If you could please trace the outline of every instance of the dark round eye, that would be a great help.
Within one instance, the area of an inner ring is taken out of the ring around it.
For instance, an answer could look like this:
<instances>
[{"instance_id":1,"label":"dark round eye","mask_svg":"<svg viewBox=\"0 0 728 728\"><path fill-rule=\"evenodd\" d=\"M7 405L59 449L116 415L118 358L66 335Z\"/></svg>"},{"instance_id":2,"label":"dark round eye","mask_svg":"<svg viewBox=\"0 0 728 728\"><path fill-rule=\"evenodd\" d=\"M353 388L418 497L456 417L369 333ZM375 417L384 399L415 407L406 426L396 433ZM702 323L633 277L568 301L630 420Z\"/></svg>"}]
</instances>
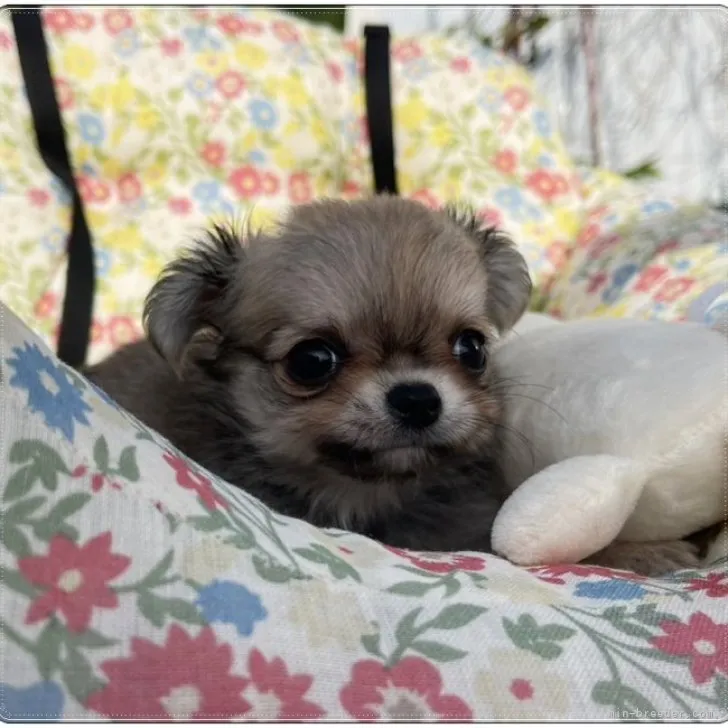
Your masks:
<instances>
[{"instance_id":1,"label":"dark round eye","mask_svg":"<svg viewBox=\"0 0 728 728\"><path fill-rule=\"evenodd\" d=\"M455 358L465 367L473 372L482 373L486 367L486 360L485 337L480 333L476 331L467 329L460 333L454 342L452 352Z\"/></svg>"},{"instance_id":2,"label":"dark round eye","mask_svg":"<svg viewBox=\"0 0 728 728\"><path fill-rule=\"evenodd\" d=\"M312 339L298 344L290 351L286 359L286 373L290 379L300 385L313 387L324 384L335 375L341 365L341 358L330 344L321 339Z\"/></svg>"}]
</instances>

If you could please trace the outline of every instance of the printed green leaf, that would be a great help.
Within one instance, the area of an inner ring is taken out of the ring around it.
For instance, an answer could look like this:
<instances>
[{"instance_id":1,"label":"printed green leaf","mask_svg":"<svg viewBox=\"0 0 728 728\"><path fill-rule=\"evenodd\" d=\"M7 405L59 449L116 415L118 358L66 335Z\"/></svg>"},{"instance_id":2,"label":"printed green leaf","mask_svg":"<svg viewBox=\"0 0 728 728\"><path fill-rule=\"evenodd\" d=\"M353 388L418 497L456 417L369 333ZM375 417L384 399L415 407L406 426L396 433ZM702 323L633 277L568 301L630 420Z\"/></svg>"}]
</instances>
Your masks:
<instances>
[{"instance_id":1,"label":"printed green leaf","mask_svg":"<svg viewBox=\"0 0 728 728\"><path fill-rule=\"evenodd\" d=\"M66 520L71 516L82 509L88 503L91 498L91 494L80 492L76 492L60 500L51 510L44 520L57 524Z\"/></svg>"},{"instance_id":2,"label":"printed green leaf","mask_svg":"<svg viewBox=\"0 0 728 728\"><path fill-rule=\"evenodd\" d=\"M92 629L88 629L81 633L68 633L67 640L71 645L89 648L102 648L111 646L117 644L118 640L106 637L100 633Z\"/></svg>"},{"instance_id":3,"label":"printed green leaf","mask_svg":"<svg viewBox=\"0 0 728 728\"><path fill-rule=\"evenodd\" d=\"M539 628L539 635L541 639L548 640L562 641L576 634L576 630L572 628L557 624L548 624Z\"/></svg>"},{"instance_id":4,"label":"printed green leaf","mask_svg":"<svg viewBox=\"0 0 728 728\"><path fill-rule=\"evenodd\" d=\"M474 605L461 603L448 606L444 609L429 623L428 627L444 630L451 630L460 628L465 626L487 611L485 608Z\"/></svg>"},{"instance_id":5,"label":"printed green leaf","mask_svg":"<svg viewBox=\"0 0 728 728\"><path fill-rule=\"evenodd\" d=\"M433 641L418 640L410 644L411 649L418 652L428 658L438 662L448 662L465 657L468 653L444 644Z\"/></svg>"},{"instance_id":6,"label":"printed green leaf","mask_svg":"<svg viewBox=\"0 0 728 728\"><path fill-rule=\"evenodd\" d=\"M174 557L174 550L170 549L158 563L139 583L139 589L148 589L156 587L165 579Z\"/></svg>"},{"instance_id":7,"label":"printed green leaf","mask_svg":"<svg viewBox=\"0 0 728 728\"><path fill-rule=\"evenodd\" d=\"M59 471L67 474L70 472L61 458L55 450L42 442L34 440L21 440L14 443L9 454L9 461L14 464L25 464L9 480L3 496L3 501L11 501L23 496L31 489L36 480L40 480L44 488L49 491L53 491L57 488Z\"/></svg>"},{"instance_id":8,"label":"printed green leaf","mask_svg":"<svg viewBox=\"0 0 728 728\"><path fill-rule=\"evenodd\" d=\"M178 598L167 598L163 599L157 598L160 603L160 608L171 618L187 623L197 625L202 625L206 624L195 605Z\"/></svg>"},{"instance_id":9,"label":"printed green leaf","mask_svg":"<svg viewBox=\"0 0 728 728\"><path fill-rule=\"evenodd\" d=\"M46 496L36 496L17 502L6 511L2 518L5 524L15 521L22 521L39 508L46 500Z\"/></svg>"},{"instance_id":10,"label":"printed green leaf","mask_svg":"<svg viewBox=\"0 0 728 728\"><path fill-rule=\"evenodd\" d=\"M44 519L33 524L33 532L36 538L45 541L49 541L58 534L62 534L74 542L78 540L78 532L74 527L67 523Z\"/></svg>"},{"instance_id":11,"label":"printed green leaf","mask_svg":"<svg viewBox=\"0 0 728 728\"><path fill-rule=\"evenodd\" d=\"M253 531L244 523L236 519L234 523L235 533L226 541L229 543L241 549L247 550L256 546L256 540Z\"/></svg>"},{"instance_id":12,"label":"printed green leaf","mask_svg":"<svg viewBox=\"0 0 728 728\"><path fill-rule=\"evenodd\" d=\"M399 644L409 644L422 630L416 627L415 623L423 608L419 607L406 614L400 621L396 629L395 636Z\"/></svg>"},{"instance_id":13,"label":"printed green leaf","mask_svg":"<svg viewBox=\"0 0 728 728\"><path fill-rule=\"evenodd\" d=\"M724 711L728 711L728 679L717 673L714 678L714 691L719 705Z\"/></svg>"},{"instance_id":14,"label":"printed green leaf","mask_svg":"<svg viewBox=\"0 0 728 728\"><path fill-rule=\"evenodd\" d=\"M102 473L107 473L109 466L109 453L108 444L105 437L102 434L96 441L93 451L93 455L97 470Z\"/></svg>"},{"instance_id":15,"label":"printed green leaf","mask_svg":"<svg viewBox=\"0 0 728 728\"><path fill-rule=\"evenodd\" d=\"M295 578L301 578L289 568L278 563L270 559L267 560L256 554L252 556L252 561L257 574L263 579L271 583L283 584Z\"/></svg>"},{"instance_id":16,"label":"printed green leaf","mask_svg":"<svg viewBox=\"0 0 728 728\"><path fill-rule=\"evenodd\" d=\"M293 551L302 557L312 562L324 565L329 564L329 559L318 551L311 548L297 548Z\"/></svg>"},{"instance_id":17,"label":"printed green leaf","mask_svg":"<svg viewBox=\"0 0 728 728\"><path fill-rule=\"evenodd\" d=\"M1 530L2 542L5 547L17 558L22 558L31 554L31 548L28 539L18 527L6 523Z\"/></svg>"},{"instance_id":18,"label":"printed green leaf","mask_svg":"<svg viewBox=\"0 0 728 728\"><path fill-rule=\"evenodd\" d=\"M386 591L390 593L405 596L411 596L416 597L423 596L433 586L430 584L424 584L420 582L410 581L404 581L390 586Z\"/></svg>"},{"instance_id":19,"label":"printed green leaf","mask_svg":"<svg viewBox=\"0 0 728 728\"><path fill-rule=\"evenodd\" d=\"M39 592L38 588L28 582L20 572L9 569L2 569L2 585L11 589L29 598L34 598Z\"/></svg>"},{"instance_id":20,"label":"printed green leaf","mask_svg":"<svg viewBox=\"0 0 728 728\"><path fill-rule=\"evenodd\" d=\"M319 544L315 544L310 548L300 548L294 549L295 553L312 562L327 565L332 576L338 580L344 579L348 577L356 581L360 582L361 578L356 570L345 561L335 555Z\"/></svg>"},{"instance_id":21,"label":"printed green leaf","mask_svg":"<svg viewBox=\"0 0 728 728\"><path fill-rule=\"evenodd\" d=\"M641 604L635 609L634 618L646 625L651 626L658 626L665 621L679 621L677 616L669 613L663 612L657 610L657 605L653 603Z\"/></svg>"},{"instance_id":22,"label":"printed green leaf","mask_svg":"<svg viewBox=\"0 0 728 728\"><path fill-rule=\"evenodd\" d=\"M222 513L216 510L211 512L207 515L203 516L191 516L186 519L186 523L196 530L204 532L210 532L222 529L228 526L228 522Z\"/></svg>"},{"instance_id":23,"label":"printed green leaf","mask_svg":"<svg viewBox=\"0 0 728 728\"><path fill-rule=\"evenodd\" d=\"M502 619L505 631L514 644L518 647L538 655L544 659L551 660L559 656L563 650L558 642L567 639L575 633L574 631L555 624L548 624L540 627L533 617L527 614L522 614L516 623L506 617Z\"/></svg>"},{"instance_id":24,"label":"printed green leaf","mask_svg":"<svg viewBox=\"0 0 728 728\"><path fill-rule=\"evenodd\" d=\"M119 458L118 468L118 472L125 480L132 482L136 482L139 480L140 474L136 459L136 450L135 446L127 446L122 451Z\"/></svg>"},{"instance_id":25,"label":"printed green leaf","mask_svg":"<svg viewBox=\"0 0 728 728\"><path fill-rule=\"evenodd\" d=\"M164 625L164 610L160 608L159 599L150 592L143 591L138 593L137 602L137 607L143 616L154 626L160 628Z\"/></svg>"},{"instance_id":26,"label":"printed green leaf","mask_svg":"<svg viewBox=\"0 0 728 728\"><path fill-rule=\"evenodd\" d=\"M47 624L39 636L36 643L36 649L37 665L41 675L44 680L49 680L61 664L60 657L60 649L65 637L65 630L56 619L52 619Z\"/></svg>"},{"instance_id":27,"label":"printed green leaf","mask_svg":"<svg viewBox=\"0 0 728 728\"><path fill-rule=\"evenodd\" d=\"M361 635L361 644L368 653L380 658L383 657L380 646L380 639L381 635L378 631L377 633Z\"/></svg>"},{"instance_id":28,"label":"printed green leaf","mask_svg":"<svg viewBox=\"0 0 728 728\"><path fill-rule=\"evenodd\" d=\"M89 696L102 688L105 684L95 675L89 662L80 652L74 649L68 649L66 658L62 667L62 678L69 692L80 704L84 704Z\"/></svg>"},{"instance_id":29,"label":"printed green leaf","mask_svg":"<svg viewBox=\"0 0 728 728\"><path fill-rule=\"evenodd\" d=\"M625 711L625 715L619 717L626 718L637 711L644 712L655 711L655 708L650 701L634 689L615 680L613 681L599 681L593 686L591 697L596 704L611 706L620 711Z\"/></svg>"}]
</instances>

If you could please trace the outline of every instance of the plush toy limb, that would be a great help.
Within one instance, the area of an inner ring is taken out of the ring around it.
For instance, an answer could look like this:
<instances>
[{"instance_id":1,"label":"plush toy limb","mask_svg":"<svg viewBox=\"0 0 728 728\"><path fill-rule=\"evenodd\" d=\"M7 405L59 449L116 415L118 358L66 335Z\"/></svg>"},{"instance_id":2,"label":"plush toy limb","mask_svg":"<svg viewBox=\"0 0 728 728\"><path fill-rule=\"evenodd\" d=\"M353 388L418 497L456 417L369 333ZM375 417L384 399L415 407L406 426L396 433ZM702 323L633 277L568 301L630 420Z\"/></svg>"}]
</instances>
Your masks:
<instances>
[{"instance_id":1,"label":"plush toy limb","mask_svg":"<svg viewBox=\"0 0 728 728\"><path fill-rule=\"evenodd\" d=\"M605 455L577 456L551 465L530 478L514 491L502 507L495 520L492 533L492 544L494 551L516 564L529 566L547 563L576 563L604 548L614 540L633 511L649 475L642 465L631 459Z\"/></svg>"}]
</instances>

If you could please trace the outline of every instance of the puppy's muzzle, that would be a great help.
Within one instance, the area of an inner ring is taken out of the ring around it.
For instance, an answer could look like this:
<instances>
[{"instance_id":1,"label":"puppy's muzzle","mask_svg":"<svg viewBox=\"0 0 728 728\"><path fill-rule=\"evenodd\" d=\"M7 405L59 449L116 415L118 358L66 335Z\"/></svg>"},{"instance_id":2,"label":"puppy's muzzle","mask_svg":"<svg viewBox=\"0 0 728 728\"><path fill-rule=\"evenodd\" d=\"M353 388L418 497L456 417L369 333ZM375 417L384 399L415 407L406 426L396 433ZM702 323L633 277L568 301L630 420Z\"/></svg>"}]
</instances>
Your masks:
<instances>
[{"instance_id":1,"label":"puppy's muzzle","mask_svg":"<svg viewBox=\"0 0 728 728\"><path fill-rule=\"evenodd\" d=\"M434 424L439 418L442 411L442 400L436 388L428 383L415 382L411 383L401 383L391 388L386 395L387 406L390 413L399 423L408 428L416 430L423 430Z\"/></svg>"}]
</instances>

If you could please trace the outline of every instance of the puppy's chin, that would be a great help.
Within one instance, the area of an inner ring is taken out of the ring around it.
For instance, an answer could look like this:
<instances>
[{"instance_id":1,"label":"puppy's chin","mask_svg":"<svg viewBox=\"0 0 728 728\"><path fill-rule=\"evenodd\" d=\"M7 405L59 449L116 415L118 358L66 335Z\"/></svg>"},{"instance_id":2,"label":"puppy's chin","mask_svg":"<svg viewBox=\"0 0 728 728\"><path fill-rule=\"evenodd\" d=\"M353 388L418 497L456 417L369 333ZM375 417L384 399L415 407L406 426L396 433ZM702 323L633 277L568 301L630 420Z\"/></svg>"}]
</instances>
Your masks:
<instances>
[{"instance_id":1,"label":"puppy's chin","mask_svg":"<svg viewBox=\"0 0 728 728\"><path fill-rule=\"evenodd\" d=\"M402 481L415 479L427 469L436 465L439 460L452 452L450 448L443 446L426 447L418 446L403 446L378 449L359 448L342 441L330 440L321 444L318 449L321 464L345 476L361 481Z\"/></svg>"}]
</instances>

